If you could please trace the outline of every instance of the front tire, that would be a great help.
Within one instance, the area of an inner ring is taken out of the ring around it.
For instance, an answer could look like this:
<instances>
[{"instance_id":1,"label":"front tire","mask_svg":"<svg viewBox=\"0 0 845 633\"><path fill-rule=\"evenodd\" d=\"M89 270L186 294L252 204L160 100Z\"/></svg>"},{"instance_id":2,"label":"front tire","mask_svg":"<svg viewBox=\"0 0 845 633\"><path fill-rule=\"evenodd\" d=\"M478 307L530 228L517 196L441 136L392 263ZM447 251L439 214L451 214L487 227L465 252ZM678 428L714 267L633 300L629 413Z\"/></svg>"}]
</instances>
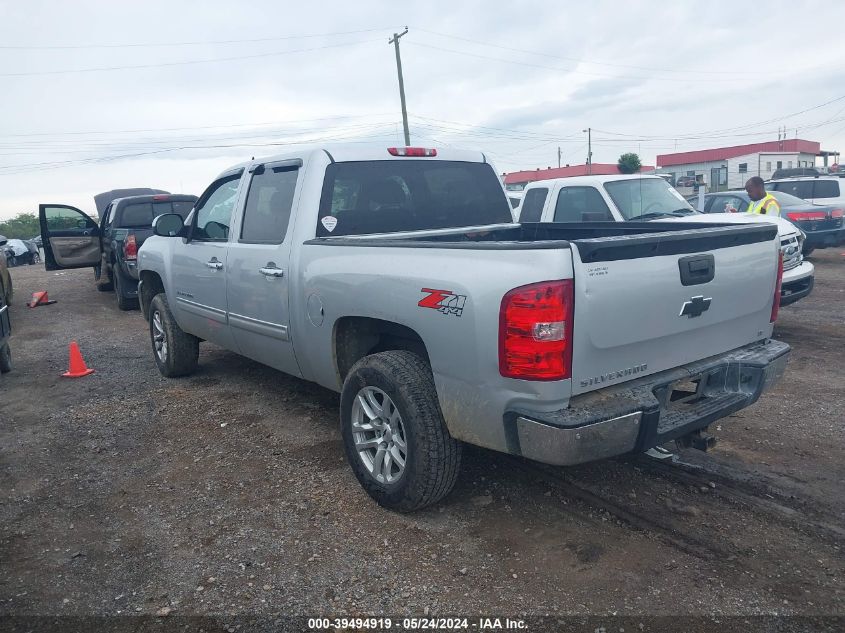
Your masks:
<instances>
[{"instance_id":1,"label":"front tire","mask_svg":"<svg viewBox=\"0 0 845 633\"><path fill-rule=\"evenodd\" d=\"M408 351L388 351L367 356L354 365L344 381L340 405L341 430L348 460L359 482L369 495L382 506L396 511L409 512L434 504L448 494L455 484L460 467L461 443L450 436L442 416L430 367L420 356Z\"/></svg>"},{"instance_id":2,"label":"front tire","mask_svg":"<svg viewBox=\"0 0 845 633\"><path fill-rule=\"evenodd\" d=\"M183 331L177 323L171 311L165 293L160 293L154 297L150 305L150 315L149 324L152 347L155 361L159 370L162 375L169 378L188 375L194 372L198 364L199 344L198 338Z\"/></svg>"}]
</instances>

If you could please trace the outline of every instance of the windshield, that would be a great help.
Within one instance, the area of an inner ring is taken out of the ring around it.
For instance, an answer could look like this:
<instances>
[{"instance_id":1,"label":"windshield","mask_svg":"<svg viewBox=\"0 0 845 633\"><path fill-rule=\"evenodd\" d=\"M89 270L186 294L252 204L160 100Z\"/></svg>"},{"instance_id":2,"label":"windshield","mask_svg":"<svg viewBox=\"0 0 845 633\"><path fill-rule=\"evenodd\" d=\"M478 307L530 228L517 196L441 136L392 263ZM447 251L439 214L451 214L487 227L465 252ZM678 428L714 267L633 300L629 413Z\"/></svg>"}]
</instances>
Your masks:
<instances>
[{"instance_id":1,"label":"windshield","mask_svg":"<svg viewBox=\"0 0 845 633\"><path fill-rule=\"evenodd\" d=\"M496 173L488 163L417 160L386 160L376 161L333 163L327 168L321 200L317 236L355 235L476 226L513 222L511 207Z\"/></svg>"},{"instance_id":2,"label":"windshield","mask_svg":"<svg viewBox=\"0 0 845 633\"><path fill-rule=\"evenodd\" d=\"M636 219L645 216L652 217L662 215L684 215L695 212L686 199L662 178L636 178L607 182L604 186L611 198L626 220Z\"/></svg>"}]
</instances>

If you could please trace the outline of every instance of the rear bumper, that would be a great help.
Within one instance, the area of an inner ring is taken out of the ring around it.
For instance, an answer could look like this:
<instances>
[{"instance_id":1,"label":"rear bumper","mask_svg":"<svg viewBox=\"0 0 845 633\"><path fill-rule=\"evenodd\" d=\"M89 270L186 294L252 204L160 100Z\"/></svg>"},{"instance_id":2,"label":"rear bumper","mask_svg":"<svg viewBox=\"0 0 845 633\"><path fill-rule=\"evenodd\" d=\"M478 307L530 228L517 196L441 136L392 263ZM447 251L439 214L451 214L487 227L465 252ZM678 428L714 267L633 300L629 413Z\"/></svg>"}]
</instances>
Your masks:
<instances>
[{"instance_id":1,"label":"rear bumper","mask_svg":"<svg viewBox=\"0 0 845 633\"><path fill-rule=\"evenodd\" d=\"M534 412L526 410L508 412L504 418L509 451L537 461L557 465L571 465L647 449L704 428L716 421L752 404L783 375L791 348L783 342L767 340L681 367L573 398L568 408L550 413ZM699 381L693 396L673 401L673 394L679 382Z\"/></svg>"},{"instance_id":2,"label":"rear bumper","mask_svg":"<svg viewBox=\"0 0 845 633\"><path fill-rule=\"evenodd\" d=\"M834 229L822 230L806 232L806 245L815 248L822 248L838 246L845 242L845 228L836 228Z\"/></svg>"},{"instance_id":3,"label":"rear bumper","mask_svg":"<svg viewBox=\"0 0 845 633\"><path fill-rule=\"evenodd\" d=\"M137 281L139 278L138 267L136 261L128 261L124 260L120 262L121 268L125 274L127 278Z\"/></svg>"}]
</instances>

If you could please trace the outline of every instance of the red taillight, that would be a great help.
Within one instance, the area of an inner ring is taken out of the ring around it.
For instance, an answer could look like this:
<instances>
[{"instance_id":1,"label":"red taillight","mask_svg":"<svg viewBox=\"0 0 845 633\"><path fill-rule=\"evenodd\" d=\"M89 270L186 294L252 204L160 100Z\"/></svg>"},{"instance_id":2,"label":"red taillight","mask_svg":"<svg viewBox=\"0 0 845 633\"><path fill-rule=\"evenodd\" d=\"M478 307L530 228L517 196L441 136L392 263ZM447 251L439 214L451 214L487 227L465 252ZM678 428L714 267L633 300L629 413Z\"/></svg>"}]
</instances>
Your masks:
<instances>
[{"instance_id":1,"label":"red taillight","mask_svg":"<svg viewBox=\"0 0 845 633\"><path fill-rule=\"evenodd\" d=\"M545 281L510 290L502 299L500 311L499 350L499 373L504 377L539 381L559 380L571 377L573 316L574 312L574 280Z\"/></svg>"},{"instance_id":2,"label":"red taillight","mask_svg":"<svg viewBox=\"0 0 845 633\"><path fill-rule=\"evenodd\" d=\"M124 259L129 260L137 260L137 252L138 250L135 235L130 233L125 240L123 247Z\"/></svg>"},{"instance_id":3,"label":"red taillight","mask_svg":"<svg viewBox=\"0 0 845 633\"><path fill-rule=\"evenodd\" d=\"M786 214L788 218L793 221L801 221L824 220L826 216L825 212L790 212Z\"/></svg>"},{"instance_id":4,"label":"red taillight","mask_svg":"<svg viewBox=\"0 0 845 633\"><path fill-rule=\"evenodd\" d=\"M844 213L842 209L833 209L831 212L831 218L842 218Z\"/></svg>"},{"instance_id":5,"label":"red taillight","mask_svg":"<svg viewBox=\"0 0 845 633\"><path fill-rule=\"evenodd\" d=\"M783 263L783 258L782 253L778 250L778 268L775 289L770 321L773 324L776 320L778 315L780 303L782 282L784 268Z\"/></svg>"},{"instance_id":6,"label":"red taillight","mask_svg":"<svg viewBox=\"0 0 845 633\"><path fill-rule=\"evenodd\" d=\"M170 196L165 194L159 194L153 196L153 200L156 201L165 201L170 199Z\"/></svg>"},{"instance_id":7,"label":"red taillight","mask_svg":"<svg viewBox=\"0 0 845 633\"><path fill-rule=\"evenodd\" d=\"M392 156L415 157L433 157L437 155L437 150L432 148L412 147L391 147L387 149Z\"/></svg>"}]
</instances>

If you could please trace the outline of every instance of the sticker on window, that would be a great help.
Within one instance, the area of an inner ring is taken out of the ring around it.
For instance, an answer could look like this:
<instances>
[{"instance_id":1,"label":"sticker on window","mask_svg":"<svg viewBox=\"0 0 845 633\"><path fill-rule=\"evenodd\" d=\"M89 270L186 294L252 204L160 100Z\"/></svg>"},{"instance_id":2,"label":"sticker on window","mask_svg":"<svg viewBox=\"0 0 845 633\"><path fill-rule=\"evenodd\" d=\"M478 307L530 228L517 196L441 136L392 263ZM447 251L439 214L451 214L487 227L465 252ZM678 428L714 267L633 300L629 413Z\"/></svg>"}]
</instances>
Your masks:
<instances>
[{"instance_id":1,"label":"sticker on window","mask_svg":"<svg viewBox=\"0 0 845 633\"><path fill-rule=\"evenodd\" d=\"M336 228L338 220L333 216L330 215L322 217L321 221L322 224L327 231L332 232Z\"/></svg>"}]
</instances>

